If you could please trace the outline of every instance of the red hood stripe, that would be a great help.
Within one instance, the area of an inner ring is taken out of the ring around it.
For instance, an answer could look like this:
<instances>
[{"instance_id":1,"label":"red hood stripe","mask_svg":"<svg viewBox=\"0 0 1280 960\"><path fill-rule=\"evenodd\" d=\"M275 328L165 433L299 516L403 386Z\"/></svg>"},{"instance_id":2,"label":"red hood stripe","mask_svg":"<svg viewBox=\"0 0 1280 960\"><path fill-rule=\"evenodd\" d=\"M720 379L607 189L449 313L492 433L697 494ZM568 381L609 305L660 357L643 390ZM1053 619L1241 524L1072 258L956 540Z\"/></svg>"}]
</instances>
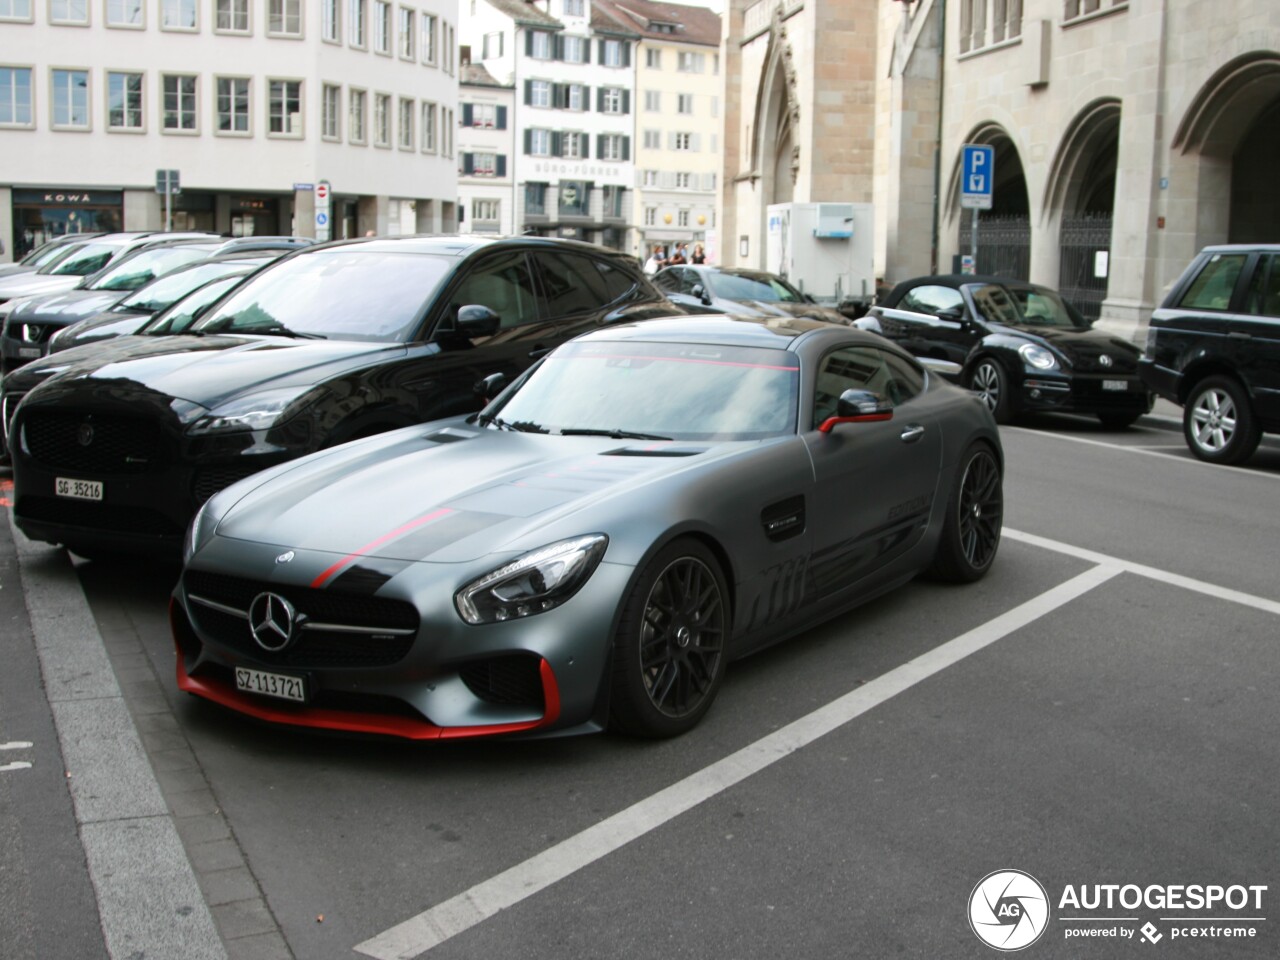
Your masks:
<instances>
[{"instance_id":1,"label":"red hood stripe","mask_svg":"<svg viewBox=\"0 0 1280 960\"><path fill-rule=\"evenodd\" d=\"M454 512L451 508L440 508L400 526L370 542L331 565L313 580L311 587L320 588L335 574L356 560L388 542L401 536L421 526Z\"/></svg>"}]
</instances>

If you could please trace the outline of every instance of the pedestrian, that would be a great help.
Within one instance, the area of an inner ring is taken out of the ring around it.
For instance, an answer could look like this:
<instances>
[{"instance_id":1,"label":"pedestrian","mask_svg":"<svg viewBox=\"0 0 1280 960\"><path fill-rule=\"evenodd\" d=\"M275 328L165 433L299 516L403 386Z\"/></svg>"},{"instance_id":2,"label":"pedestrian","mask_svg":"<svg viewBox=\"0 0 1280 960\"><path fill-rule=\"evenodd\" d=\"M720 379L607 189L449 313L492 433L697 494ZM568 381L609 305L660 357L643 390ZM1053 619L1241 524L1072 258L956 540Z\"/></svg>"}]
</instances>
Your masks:
<instances>
[{"instance_id":1,"label":"pedestrian","mask_svg":"<svg viewBox=\"0 0 1280 960\"><path fill-rule=\"evenodd\" d=\"M666 265L676 265L689 263L688 262L684 243L679 243L671 257L665 261Z\"/></svg>"},{"instance_id":2,"label":"pedestrian","mask_svg":"<svg viewBox=\"0 0 1280 960\"><path fill-rule=\"evenodd\" d=\"M701 265L706 263L706 255L702 243L698 242L694 246L690 261L692 264Z\"/></svg>"},{"instance_id":3,"label":"pedestrian","mask_svg":"<svg viewBox=\"0 0 1280 960\"><path fill-rule=\"evenodd\" d=\"M656 245L651 248L649 257L645 262L643 268L645 274L651 276L665 265L665 250L660 246Z\"/></svg>"}]
</instances>

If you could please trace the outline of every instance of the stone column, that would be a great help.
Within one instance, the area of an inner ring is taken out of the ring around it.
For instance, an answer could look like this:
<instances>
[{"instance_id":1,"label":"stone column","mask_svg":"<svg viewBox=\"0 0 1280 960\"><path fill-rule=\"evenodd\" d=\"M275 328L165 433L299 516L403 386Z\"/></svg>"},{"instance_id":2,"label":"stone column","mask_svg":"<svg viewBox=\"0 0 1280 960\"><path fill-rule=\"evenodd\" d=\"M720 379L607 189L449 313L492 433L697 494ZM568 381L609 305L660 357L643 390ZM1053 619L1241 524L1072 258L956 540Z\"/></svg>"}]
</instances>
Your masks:
<instances>
[{"instance_id":1,"label":"stone column","mask_svg":"<svg viewBox=\"0 0 1280 960\"><path fill-rule=\"evenodd\" d=\"M0 239L3 243L3 253L0 253L0 263L12 263L14 259L14 236L12 210L12 190L8 187L0 187Z\"/></svg>"},{"instance_id":2,"label":"stone column","mask_svg":"<svg viewBox=\"0 0 1280 960\"><path fill-rule=\"evenodd\" d=\"M389 197L385 195L367 196L360 196L357 202L357 236L365 236L369 231L373 231L375 235L385 235L387 231L387 222L389 203Z\"/></svg>"},{"instance_id":3,"label":"stone column","mask_svg":"<svg viewBox=\"0 0 1280 960\"><path fill-rule=\"evenodd\" d=\"M165 230L164 215L164 198L152 189L125 189L123 193L123 205L122 230L129 231Z\"/></svg>"},{"instance_id":4,"label":"stone column","mask_svg":"<svg viewBox=\"0 0 1280 960\"><path fill-rule=\"evenodd\" d=\"M431 199L419 198L416 203L415 216L416 220L415 229L418 234L435 234L441 232L439 224L439 213L436 202Z\"/></svg>"},{"instance_id":5,"label":"stone column","mask_svg":"<svg viewBox=\"0 0 1280 960\"><path fill-rule=\"evenodd\" d=\"M294 220L293 224L294 232L297 236L316 238L316 223L315 219L316 207L314 190L296 190L293 199ZM333 230L333 205L331 200L330 217L330 240L336 236Z\"/></svg>"}]
</instances>

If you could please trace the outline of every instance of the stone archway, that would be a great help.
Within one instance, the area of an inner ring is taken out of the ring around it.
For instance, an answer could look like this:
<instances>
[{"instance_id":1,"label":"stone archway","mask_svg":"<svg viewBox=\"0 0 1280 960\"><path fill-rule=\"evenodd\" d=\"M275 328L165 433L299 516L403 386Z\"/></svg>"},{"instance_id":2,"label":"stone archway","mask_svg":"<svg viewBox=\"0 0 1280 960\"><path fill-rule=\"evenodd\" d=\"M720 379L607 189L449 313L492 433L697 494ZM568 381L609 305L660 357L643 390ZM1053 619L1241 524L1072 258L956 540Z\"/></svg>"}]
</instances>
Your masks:
<instances>
[{"instance_id":1,"label":"stone archway","mask_svg":"<svg viewBox=\"0 0 1280 960\"><path fill-rule=\"evenodd\" d=\"M976 261L976 272L1023 280L1029 280L1031 263L1031 231L1025 171L1017 147L1005 129L997 124L988 124L973 131L965 142L991 145L994 149L994 172L992 192L992 209L978 213L978 241ZM970 252L974 211L963 209L958 216L958 251ZM953 210L959 209L960 189L960 159L958 153L954 163L949 202Z\"/></svg>"},{"instance_id":2,"label":"stone archway","mask_svg":"<svg viewBox=\"0 0 1280 960\"><path fill-rule=\"evenodd\" d=\"M780 4L774 14L757 97L752 140L752 169L759 172L761 180L760 236L766 235L765 223L768 205L791 202L794 198L800 163L800 143L799 138L800 106L793 54Z\"/></svg>"}]
</instances>

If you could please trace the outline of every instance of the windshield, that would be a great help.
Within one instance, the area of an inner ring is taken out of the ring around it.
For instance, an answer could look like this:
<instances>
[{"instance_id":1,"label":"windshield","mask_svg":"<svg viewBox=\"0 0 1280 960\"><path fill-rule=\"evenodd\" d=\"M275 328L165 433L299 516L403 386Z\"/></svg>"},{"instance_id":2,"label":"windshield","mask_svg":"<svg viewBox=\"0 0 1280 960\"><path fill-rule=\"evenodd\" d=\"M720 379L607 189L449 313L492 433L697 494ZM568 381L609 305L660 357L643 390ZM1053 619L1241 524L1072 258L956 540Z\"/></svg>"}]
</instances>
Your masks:
<instances>
[{"instance_id":1,"label":"windshield","mask_svg":"<svg viewBox=\"0 0 1280 960\"><path fill-rule=\"evenodd\" d=\"M113 309L122 312L141 312L152 313L164 309L204 284L232 272L243 272L243 267L237 264L221 262L197 266L161 277L145 285L118 303Z\"/></svg>"},{"instance_id":2,"label":"windshield","mask_svg":"<svg viewBox=\"0 0 1280 960\"><path fill-rule=\"evenodd\" d=\"M748 275L721 273L709 273L706 277L706 281L712 294L717 297L735 300L751 300L773 302L803 302L803 297L779 278L771 277L766 274Z\"/></svg>"},{"instance_id":3,"label":"windshield","mask_svg":"<svg viewBox=\"0 0 1280 960\"><path fill-rule=\"evenodd\" d=\"M351 340L402 342L412 334L422 311L443 278L456 263L453 258L417 253L370 251L357 246L307 252L284 261L259 274L200 322L198 331L208 333L276 334Z\"/></svg>"},{"instance_id":4,"label":"windshield","mask_svg":"<svg viewBox=\"0 0 1280 960\"><path fill-rule=\"evenodd\" d=\"M193 292L156 316L138 332L150 335L162 335L182 333L187 330L206 313L210 306L244 279L244 275L235 275L213 281Z\"/></svg>"},{"instance_id":5,"label":"windshield","mask_svg":"<svg viewBox=\"0 0 1280 960\"><path fill-rule=\"evenodd\" d=\"M61 259L83 246L86 241L67 241L58 243L49 243L29 253L20 263L25 266L33 266L38 269Z\"/></svg>"},{"instance_id":6,"label":"windshield","mask_svg":"<svg viewBox=\"0 0 1280 960\"><path fill-rule=\"evenodd\" d=\"M89 289L105 291L129 291L134 290L181 266L207 257L214 247L204 245L185 245L173 247L166 247L144 251L125 258L105 272L90 285Z\"/></svg>"},{"instance_id":7,"label":"windshield","mask_svg":"<svg viewBox=\"0 0 1280 960\"><path fill-rule=\"evenodd\" d=\"M682 440L751 440L790 434L795 432L799 369L797 357L782 350L679 343L591 341L566 344L546 359L500 409L485 410L518 429L552 432L595 431L640 434Z\"/></svg>"},{"instance_id":8,"label":"windshield","mask_svg":"<svg viewBox=\"0 0 1280 960\"><path fill-rule=\"evenodd\" d=\"M74 250L66 258L52 260L37 272L48 275L62 275L87 276L105 267L115 255L119 253L124 244L123 240L115 242L90 242Z\"/></svg>"},{"instance_id":9,"label":"windshield","mask_svg":"<svg viewBox=\"0 0 1280 960\"><path fill-rule=\"evenodd\" d=\"M973 285L970 289L975 304L984 318L990 322L1015 325L1081 328L1088 326L1084 318L1051 289L1036 287L1008 287L995 284Z\"/></svg>"}]
</instances>

